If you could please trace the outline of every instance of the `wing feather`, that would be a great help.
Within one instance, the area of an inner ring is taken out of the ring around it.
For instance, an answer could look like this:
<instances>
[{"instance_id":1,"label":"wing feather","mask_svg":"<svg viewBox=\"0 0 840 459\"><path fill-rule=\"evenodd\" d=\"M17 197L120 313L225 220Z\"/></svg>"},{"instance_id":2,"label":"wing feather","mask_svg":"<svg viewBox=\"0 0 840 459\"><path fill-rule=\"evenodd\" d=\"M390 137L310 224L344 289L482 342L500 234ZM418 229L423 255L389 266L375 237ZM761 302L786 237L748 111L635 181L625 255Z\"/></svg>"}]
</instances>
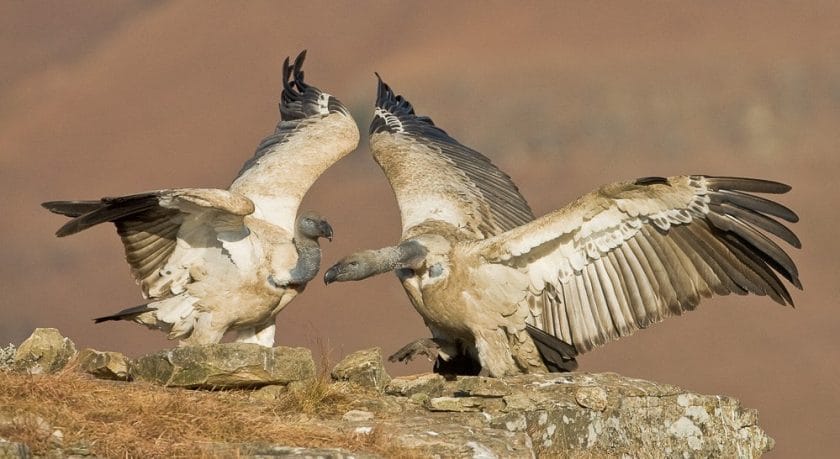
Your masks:
<instances>
[{"instance_id":1,"label":"wing feather","mask_svg":"<svg viewBox=\"0 0 840 459\"><path fill-rule=\"evenodd\" d=\"M260 142L253 157L246 162L229 189L249 197L257 206L261 218L292 233L300 202L308 190L325 170L357 147L359 139L358 127L346 107L335 97L305 82L302 67L307 52L303 51L292 64L286 58L283 68L283 89L279 106L281 118L273 133Z\"/></svg>"},{"instance_id":2,"label":"wing feather","mask_svg":"<svg viewBox=\"0 0 840 459\"><path fill-rule=\"evenodd\" d=\"M696 307L703 297L733 293L766 295L781 304L794 304L781 276L801 290L798 271L791 257L766 234L771 234L794 247L801 247L799 239L775 218L795 222L799 217L782 204L748 193L785 193L790 187L777 182L729 177L680 176L608 185L576 201L565 208L497 236L473 243L472 249L487 262L504 264L525 272L531 279L530 295L543 295L550 290L556 301L544 303L555 310L542 312L552 325L546 331L572 343L581 352ZM561 314L567 314L568 330L559 324Z\"/></svg>"},{"instance_id":3,"label":"wing feather","mask_svg":"<svg viewBox=\"0 0 840 459\"><path fill-rule=\"evenodd\" d=\"M133 277L141 285L144 295L160 290L161 271L169 262L181 238L186 245L195 244L201 246L207 239L215 240L219 233L244 229L244 217L254 211L254 204L243 196L225 190L207 189L171 189L85 202L85 213L71 220L61 228L57 235L72 234L100 223L113 222L124 245L126 259L130 266ZM181 232L185 222L192 227L191 232L196 232L196 227L201 228L202 238L199 242ZM72 207L58 202L44 204L48 209L58 208L57 213L68 214L65 210Z\"/></svg>"},{"instance_id":4,"label":"wing feather","mask_svg":"<svg viewBox=\"0 0 840 459\"><path fill-rule=\"evenodd\" d=\"M429 117L416 115L410 102L395 93L379 78L375 113L369 131L372 154L390 182L400 207L404 238L414 228L429 220L440 220L464 231L472 238L480 239L506 231L533 220L533 213L508 175L494 166L488 158L461 144L435 125Z\"/></svg>"}]
</instances>

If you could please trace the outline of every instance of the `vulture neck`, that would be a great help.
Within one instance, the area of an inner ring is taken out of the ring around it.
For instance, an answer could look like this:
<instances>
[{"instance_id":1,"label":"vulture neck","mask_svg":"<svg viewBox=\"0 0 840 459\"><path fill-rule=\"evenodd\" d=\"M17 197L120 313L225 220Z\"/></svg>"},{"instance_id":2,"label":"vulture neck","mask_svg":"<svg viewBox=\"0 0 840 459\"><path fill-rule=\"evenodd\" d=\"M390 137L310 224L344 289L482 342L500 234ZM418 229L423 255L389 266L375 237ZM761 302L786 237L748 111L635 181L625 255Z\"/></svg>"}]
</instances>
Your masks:
<instances>
[{"instance_id":1,"label":"vulture neck","mask_svg":"<svg viewBox=\"0 0 840 459\"><path fill-rule=\"evenodd\" d=\"M321 258L321 252L318 240L297 233L293 241L298 255L297 263L290 272L290 284L305 284L314 278L319 269Z\"/></svg>"},{"instance_id":2,"label":"vulture neck","mask_svg":"<svg viewBox=\"0 0 840 459\"><path fill-rule=\"evenodd\" d=\"M405 268L416 269L421 266L428 251L424 246L415 241L408 241L394 247L388 247L376 250L369 251L369 257L374 261L370 265L372 269L367 277L392 271Z\"/></svg>"}]
</instances>

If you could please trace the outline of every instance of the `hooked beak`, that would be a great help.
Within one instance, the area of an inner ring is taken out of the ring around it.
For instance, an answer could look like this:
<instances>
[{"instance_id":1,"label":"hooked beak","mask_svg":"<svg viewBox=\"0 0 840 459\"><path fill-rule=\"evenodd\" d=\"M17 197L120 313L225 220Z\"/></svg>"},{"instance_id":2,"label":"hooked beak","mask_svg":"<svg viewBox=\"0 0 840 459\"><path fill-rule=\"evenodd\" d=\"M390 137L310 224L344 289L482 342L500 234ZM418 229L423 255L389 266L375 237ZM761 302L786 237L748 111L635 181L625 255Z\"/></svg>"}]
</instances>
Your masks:
<instances>
[{"instance_id":1,"label":"hooked beak","mask_svg":"<svg viewBox=\"0 0 840 459\"><path fill-rule=\"evenodd\" d=\"M324 281L325 285L328 285L336 280L338 276L339 272L339 265L334 265L326 271L324 277Z\"/></svg>"},{"instance_id":2,"label":"hooked beak","mask_svg":"<svg viewBox=\"0 0 840 459\"><path fill-rule=\"evenodd\" d=\"M327 221L321 221L320 226L321 234L331 242L333 237L333 230L329 223L325 222Z\"/></svg>"}]
</instances>

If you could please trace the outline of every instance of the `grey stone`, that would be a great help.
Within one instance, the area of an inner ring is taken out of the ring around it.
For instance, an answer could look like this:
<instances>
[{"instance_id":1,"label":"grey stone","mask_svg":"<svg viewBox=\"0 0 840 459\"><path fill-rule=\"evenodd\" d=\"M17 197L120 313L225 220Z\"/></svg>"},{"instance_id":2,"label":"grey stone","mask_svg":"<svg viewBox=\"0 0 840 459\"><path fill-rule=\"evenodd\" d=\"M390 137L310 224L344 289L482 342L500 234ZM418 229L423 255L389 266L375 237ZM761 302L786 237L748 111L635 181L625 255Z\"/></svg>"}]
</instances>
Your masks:
<instances>
[{"instance_id":1,"label":"grey stone","mask_svg":"<svg viewBox=\"0 0 840 459\"><path fill-rule=\"evenodd\" d=\"M14 361L14 357L16 352L15 346L11 343L4 347L0 347L0 370L11 369Z\"/></svg>"},{"instance_id":2,"label":"grey stone","mask_svg":"<svg viewBox=\"0 0 840 459\"><path fill-rule=\"evenodd\" d=\"M250 398L254 400L267 401L272 401L278 399L289 392L289 385L267 385L252 392Z\"/></svg>"},{"instance_id":3,"label":"grey stone","mask_svg":"<svg viewBox=\"0 0 840 459\"><path fill-rule=\"evenodd\" d=\"M244 343L224 343L196 346L180 347L137 358L131 368L131 374L134 379L175 387L214 389L241 387L258 387L269 385L283 384L313 378L315 374L315 365L309 349L283 347L267 348L256 344Z\"/></svg>"},{"instance_id":4,"label":"grey stone","mask_svg":"<svg viewBox=\"0 0 840 459\"><path fill-rule=\"evenodd\" d=\"M446 411L457 412L480 411L484 408L483 399L476 397L437 397L433 398L429 398L424 405L431 411Z\"/></svg>"},{"instance_id":5,"label":"grey stone","mask_svg":"<svg viewBox=\"0 0 840 459\"><path fill-rule=\"evenodd\" d=\"M456 395L464 395L482 397L502 397L511 393L511 390L503 379L477 376L463 376L456 379L453 383L446 387L451 387L451 391Z\"/></svg>"},{"instance_id":6,"label":"grey stone","mask_svg":"<svg viewBox=\"0 0 840 459\"><path fill-rule=\"evenodd\" d=\"M32 457L29 449L26 444L13 442L0 438L0 459L28 459Z\"/></svg>"},{"instance_id":7,"label":"grey stone","mask_svg":"<svg viewBox=\"0 0 840 459\"><path fill-rule=\"evenodd\" d=\"M19 370L28 372L32 374L53 373L63 369L70 360L76 353L75 344L68 338L62 336L56 328L36 328L30 337L25 340L17 349L14 358L14 367Z\"/></svg>"},{"instance_id":8,"label":"grey stone","mask_svg":"<svg viewBox=\"0 0 840 459\"><path fill-rule=\"evenodd\" d=\"M339 381L347 381L365 387L373 388L379 391L383 391L388 383L391 379L385 369L380 347L355 352L347 356L334 367L331 373L333 379Z\"/></svg>"},{"instance_id":9,"label":"grey stone","mask_svg":"<svg viewBox=\"0 0 840 459\"><path fill-rule=\"evenodd\" d=\"M369 411L357 410L350 410L343 415L342 419L349 422L363 422L372 420L375 417L373 413Z\"/></svg>"},{"instance_id":10,"label":"grey stone","mask_svg":"<svg viewBox=\"0 0 840 459\"><path fill-rule=\"evenodd\" d=\"M130 360L120 353L116 352L102 352L92 349L86 348L79 352L76 359L76 363L79 370L92 375L100 379L104 379L126 381L130 379Z\"/></svg>"},{"instance_id":11,"label":"grey stone","mask_svg":"<svg viewBox=\"0 0 840 459\"><path fill-rule=\"evenodd\" d=\"M427 395L429 397L436 397L442 394L444 383L444 379L440 374L429 373L424 374L393 378L385 387L385 393L398 396L409 397L419 393Z\"/></svg>"},{"instance_id":12,"label":"grey stone","mask_svg":"<svg viewBox=\"0 0 840 459\"><path fill-rule=\"evenodd\" d=\"M586 386L578 389L575 393L575 400L583 407L589 408L598 411L604 411L607 406L607 394L605 390L596 386Z\"/></svg>"}]
</instances>

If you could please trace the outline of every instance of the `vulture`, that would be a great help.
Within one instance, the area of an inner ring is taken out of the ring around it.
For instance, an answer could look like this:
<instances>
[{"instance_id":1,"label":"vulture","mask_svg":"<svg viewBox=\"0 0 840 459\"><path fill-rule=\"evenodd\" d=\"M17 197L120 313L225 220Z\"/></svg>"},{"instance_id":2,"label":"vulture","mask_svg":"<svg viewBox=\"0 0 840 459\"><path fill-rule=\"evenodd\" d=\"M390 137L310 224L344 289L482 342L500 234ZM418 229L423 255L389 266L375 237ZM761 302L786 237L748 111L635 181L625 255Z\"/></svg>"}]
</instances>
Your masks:
<instances>
[{"instance_id":1,"label":"vulture","mask_svg":"<svg viewBox=\"0 0 840 459\"><path fill-rule=\"evenodd\" d=\"M55 233L60 237L77 233L100 223L113 222L121 239L132 274L148 302L95 320L129 320L167 333L170 339L179 339L181 345L217 343L228 330L237 332L236 341L272 346L275 338L275 316L301 292L318 271L321 256L318 238L332 239L333 230L324 218L314 212L303 212L298 216L298 208L305 193L327 168L358 147L359 132L354 119L338 99L305 82L302 67L305 57L303 50L292 65L286 58L283 68L283 89L279 106L280 120L273 133L261 141L254 156L247 161L228 189L194 188L168 189L91 201L58 201L42 203L47 210L73 218Z\"/></svg>"},{"instance_id":2,"label":"vulture","mask_svg":"<svg viewBox=\"0 0 840 459\"><path fill-rule=\"evenodd\" d=\"M698 175L643 178L606 185L549 214L535 219L511 180L481 154L458 143L426 117L416 115L411 104L379 79L376 106L369 132L371 153L389 181L398 202L402 224L402 240L395 246L357 252L339 261L325 273L325 283L359 280L394 270L413 305L433 335L409 344L390 358L408 360L421 353L447 362L467 356L483 374L497 377L531 372L570 371L576 367L575 356L668 318L696 308L701 298L732 293L766 295L782 305L794 304L782 278L801 290L797 267L778 242L801 248L799 238L779 220L797 222L798 216L787 207L757 194L782 194L791 187L769 180Z\"/></svg>"}]
</instances>

